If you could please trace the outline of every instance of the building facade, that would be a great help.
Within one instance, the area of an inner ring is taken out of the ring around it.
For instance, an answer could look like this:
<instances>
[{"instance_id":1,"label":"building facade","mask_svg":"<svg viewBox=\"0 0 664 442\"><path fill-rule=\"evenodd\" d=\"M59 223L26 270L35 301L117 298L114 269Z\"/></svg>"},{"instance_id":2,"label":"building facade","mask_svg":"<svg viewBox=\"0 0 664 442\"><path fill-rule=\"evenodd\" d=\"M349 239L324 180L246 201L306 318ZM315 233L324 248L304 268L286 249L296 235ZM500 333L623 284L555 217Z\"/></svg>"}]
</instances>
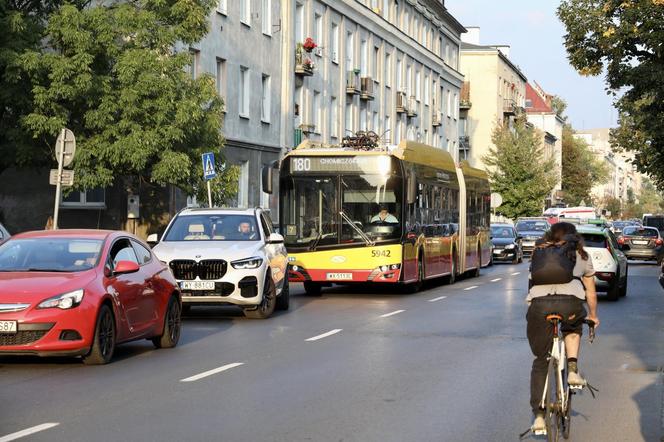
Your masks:
<instances>
[{"instance_id":1,"label":"building facade","mask_svg":"<svg viewBox=\"0 0 664 442\"><path fill-rule=\"evenodd\" d=\"M361 131L374 131L387 144L398 144L401 139L414 140L447 150L454 154L457 150L460 89L463 81L459 68L459 44L463 26L449 14L441 0L296 0L283 3L283 28L288 34L283 49L282 61L284 74L282 102L283 138L286 146L293 147L305 139L327 144L339 144L344 136Z\"/></svg>"},{"instance_id":2,"label":"building facade","mask_svg":"<svg viewBox=\"0 0 664 442\"><path fill-rule=\"evenodd\" d=\"M545 203L547 208L562 202L562 139L564 120L555 113L551 106L551 100L552 96L548 94L536 83L533 85L526 83L526 90L525 109L528 123L538 130L541 134L545 158L554 160L555 166L553 172L556 177L556 184L549 197Z\"/></svg>"},{"instance_id":3,"label":"building facade","mask_svg":"<svg viewBox=\"0 0 664 442\"><path fill-rule=\"evenodd\" d=\"M262 193L260 179L262 166L279 159L283 145L281 138L281 94L282 72L281 66L283 29L281 25L282 0L219 0L209 19L210 31L203 40L188 48L192 55L191 73L194 77L206 72L215 78L217 91L224 100L225 114L223 124L225 143L223 153L228 163L238 166L240 170L237 196L229 205L240 207L263 207L276 209L276 199Z\"/></svg>"},{"instance_id":4,"label":"building facade","mask_svg":"<svg viewBox=\"0 0 664 442\"><path fill-rule=\"evenodd\" d=\"M599 204L608 198L616 198L627 202L630 192L637 197L641 192L643 177L630 162L632 155L624 152L615 153L610 142L610 128L601 128L578 131L574 136L585 141L590 147L597 159L605 163L608 168L608 180L604 183L595 185L591 191L593 199Z\"/></svg>"},{"instance_id":5,"label":"building facade","mask_svg":"<svg viewBox=\"0 0 664 442\"><path fill-rule=\"evenodd\" d=\"M459 153L460 159L467 159L473 167L485 169L483 158L493 146L492 133L497 126L512 118L524 108L527 79L518 67L509 59L509 46L491 45L480 45L479 36L479 28L468 28L468 32L463 35L460 50L460 69L465 78L463 104L459 123L461 136L461 147Z\"/></svg>"}]
</instances>

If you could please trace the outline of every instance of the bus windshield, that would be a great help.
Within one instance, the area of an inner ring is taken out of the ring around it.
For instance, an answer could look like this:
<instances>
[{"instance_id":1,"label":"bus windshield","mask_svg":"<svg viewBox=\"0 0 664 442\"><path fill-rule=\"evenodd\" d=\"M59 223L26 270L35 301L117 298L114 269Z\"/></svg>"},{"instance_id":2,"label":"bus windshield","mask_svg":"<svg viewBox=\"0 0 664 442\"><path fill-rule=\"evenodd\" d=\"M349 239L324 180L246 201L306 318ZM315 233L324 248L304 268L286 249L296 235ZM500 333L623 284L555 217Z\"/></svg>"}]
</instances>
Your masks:
<instances>
[{"instance_id":1,"label":"bus windshield","mask_svg":"<svg viewBox=\"0 0 664 442\"><path fill-rule=\"evenodd\" d=\"M315 168L320 163L312 162L311 168L304 171L295 170L282 181L281 187L283 206L281 214L286 245L292 247L306 247L312 251L320 246L327 246L358 243L367 245L401 238L402 233L402 178L392 171L378 170L367 167L360 171L357 165L342 164L345 170L325 170L326 174L321 174L322 170Z\"/></svg>"}]
</instances>

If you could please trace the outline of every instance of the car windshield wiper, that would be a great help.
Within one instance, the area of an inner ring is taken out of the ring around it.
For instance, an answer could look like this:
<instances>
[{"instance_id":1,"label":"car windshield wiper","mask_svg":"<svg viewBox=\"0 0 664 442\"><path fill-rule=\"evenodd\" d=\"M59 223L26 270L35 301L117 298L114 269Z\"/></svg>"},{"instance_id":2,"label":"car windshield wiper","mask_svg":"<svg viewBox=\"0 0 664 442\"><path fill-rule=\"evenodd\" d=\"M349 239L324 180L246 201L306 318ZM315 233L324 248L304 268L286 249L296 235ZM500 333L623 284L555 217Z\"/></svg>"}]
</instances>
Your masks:
<instances>
[{"instance_id":1,"label":"car windshield wiper","mask_svg":"<svg viewBox=\"0 0 664 442\"><path fill-rule=\"evenodd\" d=\"M28 269L23 269L15 270L13 271L20 272L70 272L67 270L58 269L38 268L26 268Z\"/></svg>"},{"instance_id":2,"label":"car windshield wiper","mask_svg":"<svg viewBox=\"0 0 664 442\"><path fill-rule=\"evenodd\" d=\"M318 233L317 237L313 240L311 242L308 249L310 251L314 251L317 246L319 242L323 235L322 231Z\"/></svg>"},{"instance_id":3,"label":"car windshield wiper","mask_svg":"<svg viewBox=\"0 0 664 442\"><path fill-rule=\"evenodd\" d=\"M358 233L363 240L368 246L372 246L376 243L370 239L360 228L356 226L354 222L342 211L339 212L339 213L345 221L349 223L352 228Z\"/></svg>"}]
</instances>

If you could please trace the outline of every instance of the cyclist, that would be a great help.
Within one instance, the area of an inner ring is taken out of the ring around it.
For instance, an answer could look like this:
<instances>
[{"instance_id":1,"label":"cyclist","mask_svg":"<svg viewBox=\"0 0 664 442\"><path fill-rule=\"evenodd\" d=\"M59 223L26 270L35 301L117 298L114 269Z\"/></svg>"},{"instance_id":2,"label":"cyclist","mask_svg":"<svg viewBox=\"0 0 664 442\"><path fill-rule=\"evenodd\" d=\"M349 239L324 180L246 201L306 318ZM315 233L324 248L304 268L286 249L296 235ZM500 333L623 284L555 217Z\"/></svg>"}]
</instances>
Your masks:
<instances>
[{"instance_id":1,"label":"cyclist","mask_svg":"<svg viewBox=\"0 0 664 442\"><path fill-rule=\"evenodd\" d=\"M579 374L577 365L583 322L586 318L595 322L595 327L599 326L599 320L597 316L597 299L594 278L594 270L590 256L583 250L583 239L577 234L575 226L571 223L561 222L552 226L543 239L538 242L536 248L558 247L565 251L562 255L573 262L573 278L570 282L558 284L532 285L527 296L529 306L527 314L527 335L530 346L535 358L532 365L531 378L531 396L530 403L535 416L532 431L545 430L544 410L540 409L547 373L548 362L547 357L551 349L553 334L553 325L546 320L546 314L557 313L563 316L561 327L564 337L567 356L568 385L584 386L586 381ZM583 305L584 300L588 303L588 314ZM531 264L531 279L534 264Z\"/></svg>"}]
</instances>

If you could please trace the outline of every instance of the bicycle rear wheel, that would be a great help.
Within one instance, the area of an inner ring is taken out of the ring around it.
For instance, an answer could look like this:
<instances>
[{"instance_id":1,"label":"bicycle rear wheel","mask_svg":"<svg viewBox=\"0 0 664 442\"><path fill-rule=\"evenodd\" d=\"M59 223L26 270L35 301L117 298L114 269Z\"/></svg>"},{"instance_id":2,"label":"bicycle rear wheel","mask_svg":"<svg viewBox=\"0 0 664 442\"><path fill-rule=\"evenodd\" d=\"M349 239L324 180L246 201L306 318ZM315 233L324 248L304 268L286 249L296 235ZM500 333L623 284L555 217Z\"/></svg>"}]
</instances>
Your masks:
<instances>
[{"instance_id":1,"label":"bicycle rear wheel","mask_svg":"<svg viewBox=\"0 0 664 442\"><path fill-rule=\"evenodd\" d=\"M546 388L545 401L546 406L545 411L545 419L547 434L547 442L559 442L559 427L561 420L558 410L560 409L560 402L558 396L558 389L557 366L555 359L550 357L547 378L548 380Z\"/></svg>"}]
</instances>

